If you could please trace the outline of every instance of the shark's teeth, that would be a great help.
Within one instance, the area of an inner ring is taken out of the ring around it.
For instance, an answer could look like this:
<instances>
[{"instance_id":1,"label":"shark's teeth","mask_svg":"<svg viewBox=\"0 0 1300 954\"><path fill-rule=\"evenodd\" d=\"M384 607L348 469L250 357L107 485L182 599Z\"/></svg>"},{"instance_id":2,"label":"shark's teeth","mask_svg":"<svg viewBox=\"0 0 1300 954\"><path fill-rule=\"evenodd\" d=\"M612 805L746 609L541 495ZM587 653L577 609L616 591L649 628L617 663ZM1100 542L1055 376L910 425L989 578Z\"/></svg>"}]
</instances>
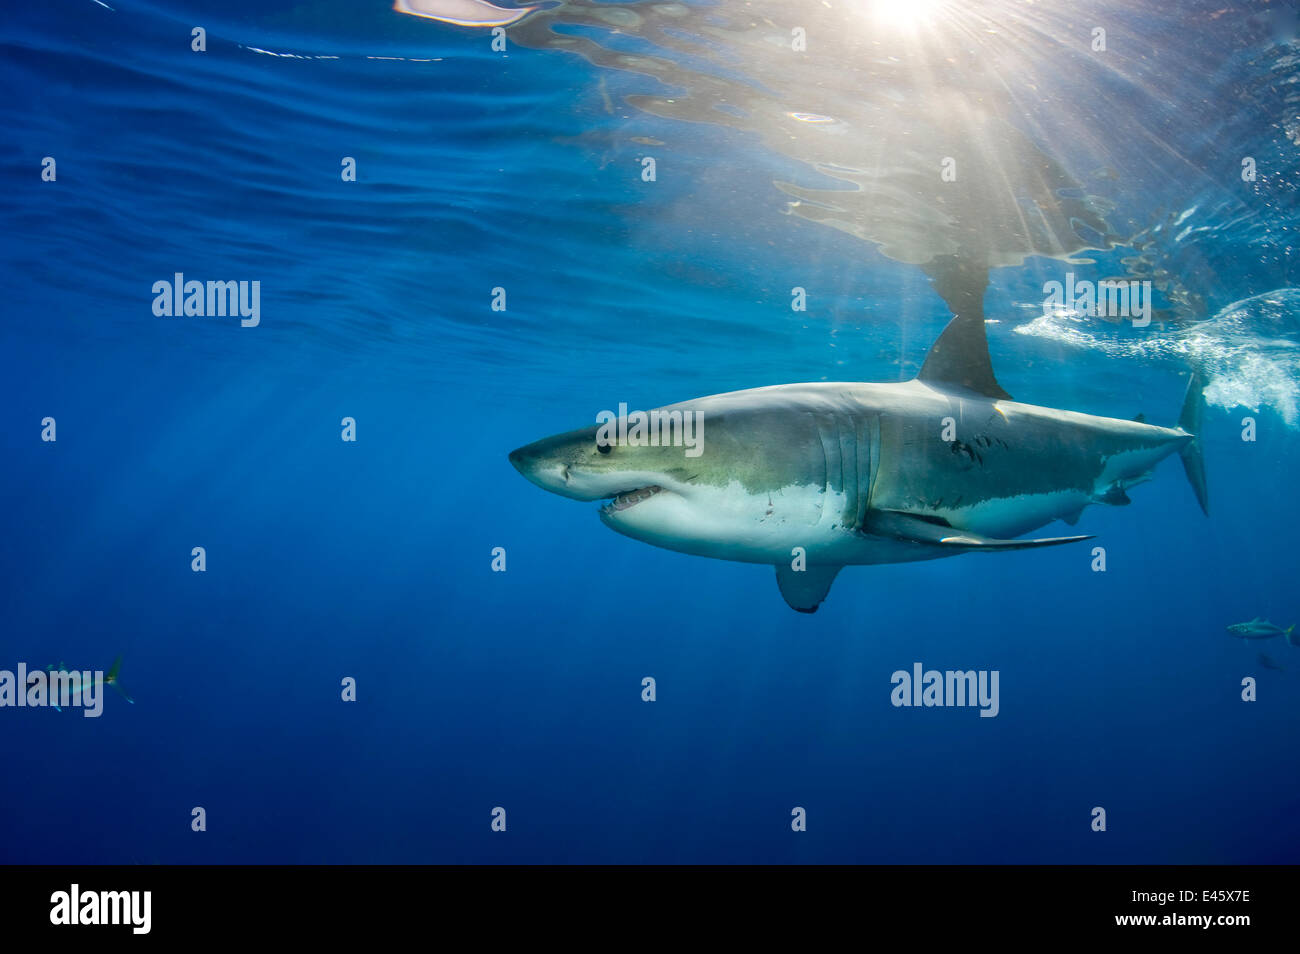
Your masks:
<instances>
[{"instance_id":1,"label":"shark's teeth","mask_svg":"<svg viewBox=\"0 0 1300 954\"><path fill-rule=\"evenodd\" d=\"M662 491L662 487L658 485L651 485L646 487L618 494L613 500L602 507L602 512L609 514L628 509Z\"/></svg>"}]
</instances>

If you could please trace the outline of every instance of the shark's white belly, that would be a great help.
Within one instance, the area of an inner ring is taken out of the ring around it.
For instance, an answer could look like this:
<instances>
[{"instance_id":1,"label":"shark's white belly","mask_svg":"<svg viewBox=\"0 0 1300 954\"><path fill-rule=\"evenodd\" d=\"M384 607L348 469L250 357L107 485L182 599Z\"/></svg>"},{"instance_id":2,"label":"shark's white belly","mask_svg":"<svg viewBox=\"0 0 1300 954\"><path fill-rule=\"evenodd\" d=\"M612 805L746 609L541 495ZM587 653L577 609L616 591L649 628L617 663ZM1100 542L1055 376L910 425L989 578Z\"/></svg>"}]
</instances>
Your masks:
<instances>
[{"instance_id":1,"label":"shark's white belly","mask_svg":"<svg viewBox=\"0 0 1300 954\"><path fill-rule=\"evenodd\" d=\"M772 564L790 562L795 547L802 547L810 562L834 562L854 549L858 535L841 526L840 519L847 502L843 494L812 485L794 485L754 494L735 481L726 487L703 486L691 489L686 495L665 491L628 509L601 517L612 529L644 542L685 553L736 561Z\"/></svg>"},{"instance_id":2,"label":"shark's white belly","mask_svg":"<svg viewBox=\"0 0 1300 954\"><path fill-rule=\"evenodd\" d=\"M913 545L868 536L845 524L842 516L849 509L845 494L812 485L793 485L756 495L735 481L726 488L710 487L693 488L688 495L662 492L626 510L602 514L602 520L614 530L638 540L678 552L740 562L786 565L802 554L808 564L862 565L932 558L954 554L919 550Z\"/></svg>"},{"instance_id":3,"label":"shark's white belly","mask_svg":"<svg viewBox=\"0 0 1300 954\"><path fill-rule=\"evenodd\" d=\"M993 537L1015 537L1057 520L1077 515L1080 509L1095 501L1092 495L1072 490L989 499L970 507L937 509L934 515L943 518L953 527Z\"/></svg>"}]
</instances>

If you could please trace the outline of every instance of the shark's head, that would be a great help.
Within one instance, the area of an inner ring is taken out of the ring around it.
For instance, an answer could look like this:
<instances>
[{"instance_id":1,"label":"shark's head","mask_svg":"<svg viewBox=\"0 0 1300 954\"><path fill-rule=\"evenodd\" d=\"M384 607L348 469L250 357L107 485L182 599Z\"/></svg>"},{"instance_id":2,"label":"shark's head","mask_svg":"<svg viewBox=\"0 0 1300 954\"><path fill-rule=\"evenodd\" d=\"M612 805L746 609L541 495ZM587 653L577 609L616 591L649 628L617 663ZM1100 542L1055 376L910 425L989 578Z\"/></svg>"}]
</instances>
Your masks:
<instances>
[{"instance_id":1,"label":"shark's head","mask_svg":"<svg viewBox=\"0 0 1300 954\"><path fill-rule=\"evenodd\" d=\"M807 428L805 411L789 409L783 400L753 407L753 397L723 396L629 415L597 425L546 438L511 452L510 461L529 480L550 492L581 501L607 500L600 510L601 521L620 534L670 550L724 559L775 563L787 558L792 545L811 546L809 532L823 513L825 456L815 428Z\"/></svg>"},{"instance_id":2,"label":"shark's head","mask_svg":"<svg viewBox=\"0 0 1300 954\"><path fill-rule=\"evenodd\" d=\"M510 462L529 480L548 491L580 501L609 500L601 510L601 519L614 529L639 538L664 523L688 517L696 488L692 483L697 471L681 446L650 446L598 439L600 428L593 426L545 438L509 453Z\"/></svg>"}]
</instances>

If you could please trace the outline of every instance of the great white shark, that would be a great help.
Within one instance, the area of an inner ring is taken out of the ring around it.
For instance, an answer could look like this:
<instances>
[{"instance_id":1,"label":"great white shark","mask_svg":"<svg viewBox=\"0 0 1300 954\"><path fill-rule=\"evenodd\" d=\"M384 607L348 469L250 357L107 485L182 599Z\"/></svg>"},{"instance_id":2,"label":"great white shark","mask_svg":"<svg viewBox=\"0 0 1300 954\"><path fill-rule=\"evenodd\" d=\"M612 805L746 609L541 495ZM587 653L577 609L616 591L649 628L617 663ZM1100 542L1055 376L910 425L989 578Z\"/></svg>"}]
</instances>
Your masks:
<instances>
[{"instance_id":1,"label":"great white shark","mask_svg":"<svg viewBox=\"0 0 1300 954\"><path fill-rule=\"evenodd\" d=\"M933 559L969 553L1044 547L1089 539L1090 535L1014 539L1060 518L1073 526L1089 504L1128 504L1127 489L1146 480L1160 460L1178 452L1201 509L1209 515L1205 471L1197 439L1203 406L1201 374L1193 370L1177 427L1164 427L1012 401L993 376L981 307L971 309L955 315L930 350L917 378L903 383L804 383L779 385L713 395L657 409L659 422L679 420L689 411L702 426L701 441L690 457L681 446L609 441L596 425L549 437L510 452L509 460L528 480L553 493L585 502L609 498L599 517L609 528L634 539L687 554L774 566L781 594L793 609L811 614L819 607L842 567Z\"/></svg>"}]
</instances>

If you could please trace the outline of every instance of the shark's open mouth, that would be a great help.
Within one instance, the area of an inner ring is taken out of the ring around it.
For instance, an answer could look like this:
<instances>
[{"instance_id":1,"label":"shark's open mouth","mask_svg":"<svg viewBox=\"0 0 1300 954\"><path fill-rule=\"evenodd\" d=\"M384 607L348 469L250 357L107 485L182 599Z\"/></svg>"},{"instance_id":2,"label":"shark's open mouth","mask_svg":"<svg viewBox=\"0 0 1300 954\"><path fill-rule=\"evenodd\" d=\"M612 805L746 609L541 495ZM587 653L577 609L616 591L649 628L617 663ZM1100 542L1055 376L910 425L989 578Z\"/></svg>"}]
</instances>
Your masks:
<instances>
[{"instance_id":1,"label":"shark's open mouth","mask_svg":"<svg viewBox=\"0 0 1300 954\"><path fill-rule=\"evenodd\" d=\"M626 510L661 492L663 488L658 485L651 485L646 487L620 493L602 507L600 512L610 514Z\"/></svg>"}]
</instances>

